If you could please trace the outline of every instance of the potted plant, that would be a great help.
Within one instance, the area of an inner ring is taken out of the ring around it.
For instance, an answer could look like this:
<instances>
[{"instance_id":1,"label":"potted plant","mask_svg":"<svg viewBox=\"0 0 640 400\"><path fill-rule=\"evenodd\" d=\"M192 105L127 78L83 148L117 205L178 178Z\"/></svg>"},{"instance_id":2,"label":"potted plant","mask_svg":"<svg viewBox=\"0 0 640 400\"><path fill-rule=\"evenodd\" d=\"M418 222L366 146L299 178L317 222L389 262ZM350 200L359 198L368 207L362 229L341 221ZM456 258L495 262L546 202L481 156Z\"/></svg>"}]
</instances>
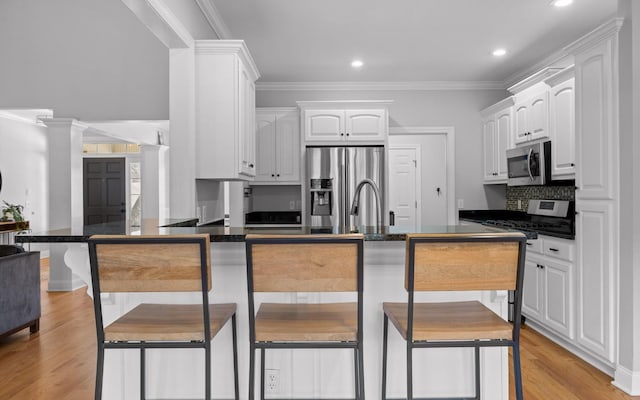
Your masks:
<instances>
[{"instance_id":1,"label":"potted plant","mask_svg":"<svg viewBox=\"0 0 640 400\"><path fill-rule=\"evenodd\" d=\"M24 209L24 205L16 205L8 203L5 201L2 202L6 205L2 209L2 216L0 219L0 221L6 221L13 220L16 224L16 230L25 230L29 228L29 222L24 220L24 217L22 213Z\"/></svg>"}]
</instances>

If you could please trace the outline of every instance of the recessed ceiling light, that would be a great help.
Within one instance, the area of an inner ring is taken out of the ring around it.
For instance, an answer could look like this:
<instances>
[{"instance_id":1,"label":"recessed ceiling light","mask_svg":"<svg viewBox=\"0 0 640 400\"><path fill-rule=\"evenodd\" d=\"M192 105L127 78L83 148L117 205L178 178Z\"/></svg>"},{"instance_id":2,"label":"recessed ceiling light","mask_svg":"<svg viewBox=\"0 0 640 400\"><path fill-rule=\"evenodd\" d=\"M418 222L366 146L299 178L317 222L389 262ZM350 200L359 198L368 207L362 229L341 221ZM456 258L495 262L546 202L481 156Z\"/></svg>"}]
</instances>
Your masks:
<instances>
[{"instance_id":1,"label":"recessed ceiling light","mask_svg":"<svg viewBox=\"0 0 640 400\"><path fill-rule=\"evenodd\" d=\"M569 5L573 3L573 0L552 0L550 4L556 7L564 7Z\"/></svg>"},{"instance_id":2,"label":"recessed ceiling light","mask_svg":"<svg viewBox=\"0 0 640 400\"><path fill-rule=\"evenodd\" d=\"M497 49L492 52L493 55L498 57L506 55L506 53L507 53L505 49Z\"/></svg>"},{"instance_id":3,"label":"recessed ceiling light","mask_svg":"<svg viewBox=\"0 0 640 400\"><path fill-rule=\"evenodd\" d=\"M354 68L360 68L364 65L362 60L355 60L351 62L351 66Z\"/></svg>"}]
</instances>

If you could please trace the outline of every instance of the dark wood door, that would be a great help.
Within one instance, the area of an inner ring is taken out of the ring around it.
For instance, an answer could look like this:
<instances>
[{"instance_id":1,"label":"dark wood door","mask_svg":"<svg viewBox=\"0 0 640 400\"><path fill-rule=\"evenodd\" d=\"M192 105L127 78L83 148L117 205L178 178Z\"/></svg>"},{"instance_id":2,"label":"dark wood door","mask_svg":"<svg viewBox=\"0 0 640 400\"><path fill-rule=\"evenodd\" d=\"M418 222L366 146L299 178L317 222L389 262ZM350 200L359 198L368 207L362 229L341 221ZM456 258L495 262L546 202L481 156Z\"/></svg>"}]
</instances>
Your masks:
<instances>
[{"instance_id":1,"label":"dark wood door","mask_svg":"<svg viewBox=\"0 0 640 400\"><path fill-rule=\"evenodd\" d=\"M83 162L84 196L84 224L88 225L111 222L125 221L126 217L125 158L84 158Z\"/></svg>"}]
</instances>

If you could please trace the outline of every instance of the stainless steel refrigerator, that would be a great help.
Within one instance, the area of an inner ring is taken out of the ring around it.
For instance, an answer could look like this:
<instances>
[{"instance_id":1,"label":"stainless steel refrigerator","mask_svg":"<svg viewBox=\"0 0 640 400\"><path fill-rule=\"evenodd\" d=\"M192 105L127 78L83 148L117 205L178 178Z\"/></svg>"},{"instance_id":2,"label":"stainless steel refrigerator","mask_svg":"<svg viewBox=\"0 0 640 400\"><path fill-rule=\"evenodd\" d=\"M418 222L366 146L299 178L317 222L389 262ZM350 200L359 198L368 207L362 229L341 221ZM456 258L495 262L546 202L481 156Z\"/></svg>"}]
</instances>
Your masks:
<instances>
[{"instance_id":1,"label":"stainless steel refrigerator","mask_svg":"<svg viewBox=\"0 0 640 400\"><path fill-rule=\"evenodd\" d=\"M351 227L383 225L386 209L386 183L385 154L383 146L371 146L323 147L306 147L306 191L305 195L306 207L306 223L314 227ZM360 187L359 193L355 192Z\"/></svg>"}]
</instances>

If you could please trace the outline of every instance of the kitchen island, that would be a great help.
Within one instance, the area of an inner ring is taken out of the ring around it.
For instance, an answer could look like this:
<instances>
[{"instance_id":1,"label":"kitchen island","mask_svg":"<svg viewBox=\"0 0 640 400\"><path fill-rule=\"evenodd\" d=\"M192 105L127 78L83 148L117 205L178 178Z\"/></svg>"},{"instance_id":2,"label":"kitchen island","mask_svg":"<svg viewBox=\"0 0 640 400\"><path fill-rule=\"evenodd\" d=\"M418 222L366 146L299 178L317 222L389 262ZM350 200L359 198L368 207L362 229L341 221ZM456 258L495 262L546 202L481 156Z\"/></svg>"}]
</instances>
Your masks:
<instances>
[{"instance_id":1,"label":"kitchen island","mask_svg":"<svg viewBox=\"0 0 640 400\"><path fill-rule=\"evenodd\" d=\"M212 302L234 302L238 304L239 375L241 399L247 399L249 346L248 329L246 271L244 237L248 233L281 234L347 233L343 230L332 228L259 228L159 226L158 222L146 221L140 229L126 229L120 232L104 231L95 226L78 232L60 230L21 236L19 242L46 242L66 246L65 262L82 281L90 283L88 256L85 242L91 234L101 233L144 234L174 234L207 233L211 236L213 291L210 297ZM358 231L365 235L364 310L364 369L366 398L380 399L383 301L407 301L407 295L404 289L405 235L414 231L401 227L359 227ZM353 398L353 353L346 350L273 350L267 353L266 368L278 376L277 390L266 397L291 398ZM421 397L472 396L474 391L473 349L452 349L418 350L414 356L414 396ZM148 354L147 385L149 398L197 399L203 397L203 352L195 350L149 350ZM112 350L106 353L104 398L134 399L139 397L138 352ZM505 348L482 349L482 398L508 400L508 356ZM213 394L215 398L233 398L231 362L231 331L227 326L213 342ZM106 324L140 302L197 302L199 296L185 293L171 294L119 294L102 297ZM405 343L395 331L390 331L389 341L388 398L402 398L406 396ZM422 293L416 300L479 300L503 317L507 315L507 291L487 292L452 292ZM298 293L294 294L270 294L268 298L256 299L298 302L350 300L352 294ZM420 232L464 234L503 232L496 228L480 226L430 226L421 228Z\"/></svg>"}]
</instances>

